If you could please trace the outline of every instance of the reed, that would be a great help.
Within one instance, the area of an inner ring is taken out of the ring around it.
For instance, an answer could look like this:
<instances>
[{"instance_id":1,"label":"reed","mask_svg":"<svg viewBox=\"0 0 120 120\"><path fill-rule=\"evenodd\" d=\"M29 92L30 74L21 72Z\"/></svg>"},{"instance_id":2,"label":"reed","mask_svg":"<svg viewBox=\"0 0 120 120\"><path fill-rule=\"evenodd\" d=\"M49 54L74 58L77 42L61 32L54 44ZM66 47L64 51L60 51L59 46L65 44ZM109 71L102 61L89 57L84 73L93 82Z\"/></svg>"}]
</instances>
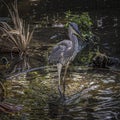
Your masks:
<instances>
[{"instance_id":1,"label":"reed","mask_svg":"<svg viewBox=\"0 0 120 120\"><path fill-rule=\"evenodd\" d=\"M19 52L20 57L22 58L24 54L25 55L26 55L28 50L29 45L32 38L34 29L30 30L30 25L25 23L23 20L23 19L20 18L17 5L17 4L16 0L12 5L11 3L11 6L6 5L9 11L11 19L12 19L13 25L11 25L6 22L1 22L0 25L0 30L2 31L2 35L1 37L6 39L3 40L7 42L7 44L11 43L10 44L9 47L11 50L12 51L14 50L12 49L17 49ZM7 46L8 48L8 44Z\"/></svg>"}]
</instances>

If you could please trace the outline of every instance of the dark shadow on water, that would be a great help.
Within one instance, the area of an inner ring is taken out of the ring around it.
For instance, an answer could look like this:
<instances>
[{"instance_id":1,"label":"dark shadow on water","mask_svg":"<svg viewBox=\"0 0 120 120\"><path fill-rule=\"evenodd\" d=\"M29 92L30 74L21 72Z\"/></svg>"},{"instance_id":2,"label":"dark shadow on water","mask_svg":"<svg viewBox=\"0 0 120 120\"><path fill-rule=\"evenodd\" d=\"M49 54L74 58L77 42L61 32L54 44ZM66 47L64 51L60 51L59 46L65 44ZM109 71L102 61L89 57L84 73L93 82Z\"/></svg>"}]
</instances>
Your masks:
<instances>
[{"instance_id":1,"label":"dark shadow on water","mask_svg":"<svg viewBox=\"0 0 120 120\"><path fill-rule=\"evenodd\" d=\"M51 99L50 98L48 105L48 112L49 110L48 115L51 116L49 117L53 119L58 118L61 120L69 120L67 119L72 120L73 120L73 117L69 115L67 115L68 110L69 112L69 107L68 109L66 105L65 107L64 101L65 102L62 98L58 97L57 99L56 97Z\"/></svg>"}]
</instances>

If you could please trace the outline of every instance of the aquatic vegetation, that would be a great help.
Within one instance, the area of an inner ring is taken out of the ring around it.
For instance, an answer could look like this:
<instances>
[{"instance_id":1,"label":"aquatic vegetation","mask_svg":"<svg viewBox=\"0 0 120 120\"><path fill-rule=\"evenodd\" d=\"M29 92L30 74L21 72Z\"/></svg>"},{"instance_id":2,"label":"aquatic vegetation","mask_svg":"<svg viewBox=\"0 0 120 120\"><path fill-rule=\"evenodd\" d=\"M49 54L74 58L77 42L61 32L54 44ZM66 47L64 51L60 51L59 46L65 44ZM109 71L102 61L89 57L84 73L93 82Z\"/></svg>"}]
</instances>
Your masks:
<instances>
[{"instance_id":1,"label":"aquatic vegetation","mask_svg":"<svg viewBox=\"0 0 120 120\"><path fill-rule=\"evenodd\" d=\"M27 54L27 52L30 42L32 38L33 32L35 30L30 30L30 25L28 25L20 18L17 5L17 2L14 2L11 6L11 7L6 4L7 8L8 8L11 19L12 19L13 25L11 25L6 22L1 22L0 25L0 30L2 33L2 38L5 42L7 44L5 44L10 50L11 48L11 52L16 49L17 49L20 55L20 58L22 58L22 56Z\"/></svg>"},{"instance_id":2,"label":"aquatic vegetation","mask_svg":"<svg viewBox=\"0 0 120 120\"><path fill-rule=\"evenodd\" d=\"M16 112L13 117L11 114L6 114L1 117L5 118L3 120L6 118L4 117L8 117L8 119L12 117L12 120L18 120L23 118L28 119L35 118L37 120L48 119L49 116L48 116L46 112L47 112L47 104L49 100L49 98L52 94L54 96L55 93L52 93L57 90L55 88L51 88L51 79L46 79L46 75L40 74L39 72L33 71L35 72L30 72L27 77L28 78L24 78L24 76L22 75L17 76L19 77L15 77L6 81L5 86L7 91L6 102L8 102L20 106L18 105L23 105L23 109L17 114ZM14 107L16 108L18 106ZM14 100L15 98L15 102Z\"/></svg>"}]
</instances>

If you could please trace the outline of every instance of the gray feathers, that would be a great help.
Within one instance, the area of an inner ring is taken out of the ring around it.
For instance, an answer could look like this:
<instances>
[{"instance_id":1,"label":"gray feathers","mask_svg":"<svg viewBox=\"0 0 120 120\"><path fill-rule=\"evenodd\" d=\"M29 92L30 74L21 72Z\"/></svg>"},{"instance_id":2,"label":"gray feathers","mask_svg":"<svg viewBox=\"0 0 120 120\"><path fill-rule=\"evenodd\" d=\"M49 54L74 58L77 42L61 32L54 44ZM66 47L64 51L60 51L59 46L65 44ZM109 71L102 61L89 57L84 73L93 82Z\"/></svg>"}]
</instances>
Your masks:
<instances>
[{"instance_id":1,"label":"gray feathers","mask_svg":"<svg viewBox=\"0 0 120 120\"><path fill-rule=\"evenodd\" d=\"M53 49L50 56L49 57L49 62L54 64L58 63L65 64L65 60L67 62L69 58L69 56L71 56L72 55L70 51L71 51L73 44L72 46L72 41L68 40L64 40L60 42L53 48Z\"/></svg>"}]
</instances>

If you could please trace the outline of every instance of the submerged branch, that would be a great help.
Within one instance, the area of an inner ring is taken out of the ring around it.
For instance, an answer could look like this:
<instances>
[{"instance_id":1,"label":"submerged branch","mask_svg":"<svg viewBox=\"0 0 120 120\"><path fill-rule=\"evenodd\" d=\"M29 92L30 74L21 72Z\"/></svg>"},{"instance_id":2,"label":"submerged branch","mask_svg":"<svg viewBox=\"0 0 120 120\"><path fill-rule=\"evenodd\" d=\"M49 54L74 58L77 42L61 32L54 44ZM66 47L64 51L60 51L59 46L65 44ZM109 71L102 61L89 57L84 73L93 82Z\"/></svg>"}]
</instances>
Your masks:
<instances>
[{"instance_id":1,"label":"submerged branch","mask_svg":"<svg viewBox=\"0 0 120 120\"><path fill-rule=\"evenodd\" d=\"M53 66L43 66L35 68L29 69L25 71L12 75L8 75L7 78L10 77L10 78L18 76L22 74L23 74L34 71L38 70L45 69L52 67L56 67L56 65L51 65Z\"/></svg>"}]
</instances>

